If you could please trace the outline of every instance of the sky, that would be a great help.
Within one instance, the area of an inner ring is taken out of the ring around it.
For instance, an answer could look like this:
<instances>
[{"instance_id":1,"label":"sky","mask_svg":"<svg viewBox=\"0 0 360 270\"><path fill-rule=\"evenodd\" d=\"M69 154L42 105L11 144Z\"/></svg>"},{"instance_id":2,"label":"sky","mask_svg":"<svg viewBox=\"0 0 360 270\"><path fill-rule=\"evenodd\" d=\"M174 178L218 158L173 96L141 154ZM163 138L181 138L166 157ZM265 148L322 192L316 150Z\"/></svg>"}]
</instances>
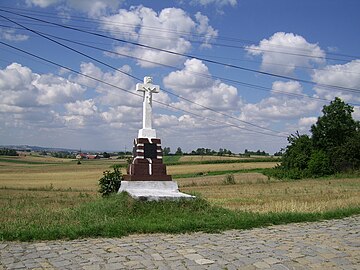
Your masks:
<instances>
[{"instance_id":1,"label":"sky","mask_svg":"<svg viewBox=\"0 0 360 270\"><path fill-rule=\"evenodd\" d=\"M287 146L287 137L297 131L308 134L311 126L322 113L321 109L337 96L354 107L353 117L360 121L360 0L301 0L193 0L153 1L85 0L3 0L0 5L0 145L26 144L39 146L106 151L128 151L142 126L142 97L135 89L145 76L153 76L153 83L160 86L160 92L153 95L153 125L164 147L169 147L174 153L179 146L185 153L198 148L228 149L235 153L259 150L274 153Z\"/></svg>"}]
</instances>

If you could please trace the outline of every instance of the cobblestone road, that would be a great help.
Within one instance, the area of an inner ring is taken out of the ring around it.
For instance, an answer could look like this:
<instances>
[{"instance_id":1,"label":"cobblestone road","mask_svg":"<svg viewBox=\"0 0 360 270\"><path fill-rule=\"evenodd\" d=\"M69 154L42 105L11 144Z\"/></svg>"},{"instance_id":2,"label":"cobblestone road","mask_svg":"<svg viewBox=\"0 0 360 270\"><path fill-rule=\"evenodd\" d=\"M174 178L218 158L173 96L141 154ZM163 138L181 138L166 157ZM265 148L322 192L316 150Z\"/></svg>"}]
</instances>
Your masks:
<instances>
[{"instance_id":1,"label":"cobblestone road","mask_svg":"<svg viewBox=\"0 0 360 270\"><path fill-rule=\"evenodd\" d=\"M136 235L120 238L85 239L69 241L48 241L28 243L10 242L1 242L0 269L104 269L360 269L360 215L348 218L321 222L283 225L242 231L228 231L217 234L198 233L178 235L157 234L149 235Z\"/></svg>"}]
</instances>

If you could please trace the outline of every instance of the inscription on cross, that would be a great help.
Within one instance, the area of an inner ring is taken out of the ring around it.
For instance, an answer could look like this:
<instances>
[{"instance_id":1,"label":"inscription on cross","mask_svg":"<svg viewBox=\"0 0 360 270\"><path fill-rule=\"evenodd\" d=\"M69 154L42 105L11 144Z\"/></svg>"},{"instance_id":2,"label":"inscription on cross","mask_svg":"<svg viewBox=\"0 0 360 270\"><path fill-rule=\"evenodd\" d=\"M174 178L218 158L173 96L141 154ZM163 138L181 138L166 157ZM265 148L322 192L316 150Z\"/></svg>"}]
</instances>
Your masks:
<instances>
[{"instance_id":1,"label":"inscription on cross","mask_svg":"<svg viewBox=\"0 0 360 270\"><path fill-rule=\"evenodd\" d=\"M156 132L152 127L152 95L153 93L157 93L161 90L160 89L158 85L153 85L152 81L152 77L144 77L144 83L140 83L136 84L136 90L144 93L143 96L143 127L140 131L139 129L139 133L138 137L141 138L156 138Z\"/></svg>"}]
</instances>

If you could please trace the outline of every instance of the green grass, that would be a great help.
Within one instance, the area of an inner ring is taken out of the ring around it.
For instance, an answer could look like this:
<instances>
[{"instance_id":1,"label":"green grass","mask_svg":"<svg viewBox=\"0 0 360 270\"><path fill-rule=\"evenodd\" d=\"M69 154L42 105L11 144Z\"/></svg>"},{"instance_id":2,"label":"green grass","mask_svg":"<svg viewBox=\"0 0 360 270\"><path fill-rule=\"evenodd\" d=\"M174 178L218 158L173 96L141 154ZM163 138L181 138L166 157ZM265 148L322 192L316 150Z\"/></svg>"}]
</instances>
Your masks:
<instances>
[{"instance_id":1,"label":"green grass","mask_svg":"<svg viewBox=\"0 0 360 270\"><path fill-rule=\"evenodd\" d=\"M41 165L50 164L57 164L59 163L51 162L45 162L37 161L23 160L19 159L5 158L0 158L0 162L14 163L21 164L37 164Z\"/></svg>"},{"instance_id":2,"label":"green grass","mask_svg":"<svg viewBox=\"0 0 360 270\"><path fill-rule=\"evenodd\" d=\"M180 160L181 156L177 156L173 155L174 156L163 156L163 163L167 165L174 164L178 164L179 162L179 158Z\"/></svg>"},{"instance_id":3,"label":"green grass","mask_svg":"<svg viewBox=\"0 0 360 270\"><path fill-rule=\"evenodd\" d=\"M202 199L173 201L153 202L136 201L126 194L119 194L105 199L96 198L73 207L59 209L51 211L44 211L40 209L28 216L23 216L0 223L0 240L19 240L23 241L36 240L65 239L72 239L86 237L119 237L134 233L180 233L200 231L209 232L217 232L229 229L246 229L277 224L284 224L293 222L316 221L324 219L340 218L360 213L360 207L343 209L320 213L270 213L262 214L249 212L233 211L211 205L206 201ZM10 207L20 210L24 207L28 207L28 203L25 199ZM13 211L13 215L22 211ZM3 208L0 212L7 210Z\"/></svg>"}]
</instances>

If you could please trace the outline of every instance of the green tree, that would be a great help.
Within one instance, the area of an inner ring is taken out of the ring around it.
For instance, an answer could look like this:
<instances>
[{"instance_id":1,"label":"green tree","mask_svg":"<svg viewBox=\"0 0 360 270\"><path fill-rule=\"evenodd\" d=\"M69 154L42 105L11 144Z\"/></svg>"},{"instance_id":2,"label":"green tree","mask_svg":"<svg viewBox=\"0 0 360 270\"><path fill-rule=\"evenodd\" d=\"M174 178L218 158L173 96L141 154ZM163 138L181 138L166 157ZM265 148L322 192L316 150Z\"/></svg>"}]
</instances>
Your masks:
<instances>
[{"instance_id":1,"label":"green tree","mask_svg":"<svg viewBox=\"0 0 360 270\"><path fill-rule=\"evenodd\" d=\"M312 125L311 129L312 137L313 144L315 148L324 150L324 151L329 153L339 146L344 144L348 139L354 136L356 132L359 127L359 123L352 118L353 107L343 102L340 98L336 97L328 106L324 106L322 111L324 116L319 117L316 124Z\"/></svg>"},{"instance_id":2,"label":"green tree","mask_svg":"<svg viewBox=\"0 0 360 270\"><path fill-rule=\"evenodd\" d=\"M110 158L110 154L106 152L103 152L103 157L106 158Z\"/></svg>"},{"instance_id":3,"label":"green tree","mask_svg":"<svg viewBox=\"0 0 360 270\"><path fill-rule=\"evenodd\" d=\"M352 118L353 107L347 104L337 97L328 105L323 107L323 114L311 128L312 136L296 134L292 135L288 138L289 144L286 148L282 158L282 164L276 171L286 175L293 175L298 178L306 176L313 176L317 177L347 170L356 170L360 168L360 123Z\"/></svg>"},{"instance_id":4,"label":"green tree","mask_svg":"<svg viewBox=\"0 0 360 270\"><path fill-rule=\"evenodd\" d=\"M170 148L171 147L164 147L163 150L163 155L165 156L169 155L171 151Z\"/></svg>"},{"instance_id":5,"label":"green tree","mask_svg":"<svg viewBox=\"0 0 360 270\"><path fill-rule=\"evenodd\" d=\"M319 177L332 174L334 172L332 167L331 164L329 156L322 150L314 150L311 155L311 157L309 161L308 162L308 167L307 171L309 175L316 177Z\"/></svg>"},{"instance_id":6,"label":"green tree","mask_svg":"<svg viewBox=\"0 0 360 270\"><path fill-rule=\"evenodd\" d=\"M182 149L179 147L178 146L176 153L175 151L175 155L183 155Z\"/></svg>"},{"instance_id":7,"label":"green tree","mask_svg":"<svg viewBox=\"0 0 360 270\"><path fill-rule=\"evenodd\" d=\"M348 138L344 144L340 146L335 148L331 156L332 164L335 171L339 171L356 170L360 169L360 130L357 131L352 138Z\"/></svg>"},{"instance_id":8,"label":"green tree","mask_svg":"<svg viewBox=\"0 0 360 270\"><path fill-rule=\"evenodd\" d=\"M290 145L287 146L284 153L282 157L282 163L281 167L285 169L296 169L301 171L307 169L308 165L313 149L312 140L308 135L300 135L297 131L296 134L293 134L288 137L288 141Z\"/></svg>"}]
</instances>

